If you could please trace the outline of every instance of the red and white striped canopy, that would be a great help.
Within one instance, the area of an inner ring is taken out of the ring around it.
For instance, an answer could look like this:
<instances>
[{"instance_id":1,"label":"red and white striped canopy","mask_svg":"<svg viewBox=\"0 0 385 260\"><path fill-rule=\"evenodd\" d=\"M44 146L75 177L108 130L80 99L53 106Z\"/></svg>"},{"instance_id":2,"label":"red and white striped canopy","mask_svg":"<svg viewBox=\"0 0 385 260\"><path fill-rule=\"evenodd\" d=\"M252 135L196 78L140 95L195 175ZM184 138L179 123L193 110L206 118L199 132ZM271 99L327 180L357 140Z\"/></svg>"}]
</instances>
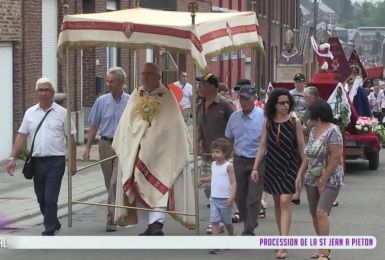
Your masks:
<instances>
[{"instance_id":1,"label":"red and white striped canopy","mask_svg":"<svg viewBox=\"0 0 385 260\"><path fill-rule=\"evenodd\" d=\"M73 15L66 15L64 19L58 41L58 54L63 54L67 46L71 49L90 48L101 46L109 46L133 48L147 48L158 47L182 53L190 54L198 68L204 71L207 67L207 60L222 53L245 48L258 48L263 49L263 43L259 31L258 21L254 12L208 13L196 13L196 26L191 25L191 13L187 12L164 11L140 8L124 10L101 13Z\"/></svg>"}]
</instances>

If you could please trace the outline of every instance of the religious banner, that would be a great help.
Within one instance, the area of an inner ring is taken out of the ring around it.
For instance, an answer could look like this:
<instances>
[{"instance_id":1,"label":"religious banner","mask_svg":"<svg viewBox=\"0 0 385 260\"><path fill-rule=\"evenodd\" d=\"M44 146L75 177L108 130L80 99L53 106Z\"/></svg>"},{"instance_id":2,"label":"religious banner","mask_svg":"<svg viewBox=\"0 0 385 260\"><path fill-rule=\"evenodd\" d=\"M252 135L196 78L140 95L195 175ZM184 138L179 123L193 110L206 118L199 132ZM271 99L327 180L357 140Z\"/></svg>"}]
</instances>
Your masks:
<instances>
[{"instance_id":1,"label":"religious banner","mask_svg":"<svg viewBox=\"0 0 385 260\"><path fill-rule=\"evenodd\" d=\"M330 37L328 41L331 47L330 51L332 52L333 56L334 56L329 65L331 69L331 72L333 72L335 81L340 82L345 82L346 79L351 75L352 69L349 65L349 64L346 57L338 37Z\"/></svg>"},{"instance_id":2,"label":"religious banner","mask_svg":"<svg viewBox=\"0 0 385 260\"><path fill-rule=\"evenodd\" d=\"M356 50L354 48L349 59L349 65L351 69L351 73L349 77L347 79L348 82L353 82L357 76L361 76L362 80L365 81L367 77L367 73L360 59Z\"/></svg>"}]
</instances>

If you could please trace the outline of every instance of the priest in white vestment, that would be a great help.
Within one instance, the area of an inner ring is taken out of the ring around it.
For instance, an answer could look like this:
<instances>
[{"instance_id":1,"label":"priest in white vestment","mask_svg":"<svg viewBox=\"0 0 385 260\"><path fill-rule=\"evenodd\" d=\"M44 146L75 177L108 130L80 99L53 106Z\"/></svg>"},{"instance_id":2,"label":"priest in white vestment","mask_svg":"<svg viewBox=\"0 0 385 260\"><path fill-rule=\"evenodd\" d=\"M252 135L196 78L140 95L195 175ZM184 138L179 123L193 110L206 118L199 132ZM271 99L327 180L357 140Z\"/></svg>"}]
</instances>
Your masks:
<instances>
[{"instance_id":1,"label":"priest in white vestment","mask_svg":"<svg viewBox=\"0 0 385 260\"><path fill-rule=\"evenodd\" d=\"M119 164L116 201L117 205L139 206L159 210L165 210L195 214L193 181L189 165L189 136L176 100L171 91L160 83L161 76L159 68L155 63L145 63L142 73L142 86L134 90L121 118L114 137L112 145L119 159ZM165 235L162 230L166 214L162 212L149 212L148 217L148 228L141 235ZM137 223L137 211L119 208L115 208L115 223L119 225L131 225ZM194 228L195 217L171 213L171 216L187 228Z\"/></svg>"}]
</instances>

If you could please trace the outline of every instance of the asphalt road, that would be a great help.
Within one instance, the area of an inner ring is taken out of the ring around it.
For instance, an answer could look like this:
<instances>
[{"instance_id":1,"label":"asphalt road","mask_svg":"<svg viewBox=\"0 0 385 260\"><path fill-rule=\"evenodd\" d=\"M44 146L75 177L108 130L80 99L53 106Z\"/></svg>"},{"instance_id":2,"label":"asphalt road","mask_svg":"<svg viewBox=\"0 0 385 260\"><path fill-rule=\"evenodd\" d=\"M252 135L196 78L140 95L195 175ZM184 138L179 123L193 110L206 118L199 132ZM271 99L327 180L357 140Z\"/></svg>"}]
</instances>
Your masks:
<instances>
[{"instance_id":1,"label":"asphalt road","mask_svg":"<svg viewBox=\"0 0 385 260\"><path fill-rule=\"evenodd\" d=\"M380 168L375 171L368 170L367 161L349 161L345 179L346 185L341 189L339 197L339 206L333 209L331 216L331 235L370 235L377 237L377 247L372 250L333 250L331 259L348 260L362 260L371 259L375 260L384 259L385 255L385 209L384 205L385 191L385 151L382 151L380 157ZM113 259L232 259L238 258L247 259L274 259L274 250L224 250L220 255L209 255L207 250L20 250L0 249L0 260L7 260L26 259L30 260L53 259L57 260L66 259L98 260ZM77 235L88 236L100 236L107 235L104 231L105 225L105 208L90 206L74 212L73 228L64 227L59 235L66 236L73 236ZM303 192L301 204L293 207L293 217L291 235L314 235L305 192ZM261 220L256 235L277 235L273 212L271 196L269 197L267 215L266 219ZM194 235L194 231L188 231L178 225L172 220L168 218L164 231L170 235ZM136 235L145 229L145 224L129 228L119 228L117 232L108 235L119 236L129 236ZM27 235L32 236L39 235L43 229L41 224L11 232L9 235ZM315 250L289 250L287 259L310 259L310 255ZM201 214L201 233L203 234L208 218L208 211L202 202L200 206ZM236 233L240 234L241 224L236 224ZM65 225L68 219L64 218L61 222Z\"/></svg>"}]
</instances>

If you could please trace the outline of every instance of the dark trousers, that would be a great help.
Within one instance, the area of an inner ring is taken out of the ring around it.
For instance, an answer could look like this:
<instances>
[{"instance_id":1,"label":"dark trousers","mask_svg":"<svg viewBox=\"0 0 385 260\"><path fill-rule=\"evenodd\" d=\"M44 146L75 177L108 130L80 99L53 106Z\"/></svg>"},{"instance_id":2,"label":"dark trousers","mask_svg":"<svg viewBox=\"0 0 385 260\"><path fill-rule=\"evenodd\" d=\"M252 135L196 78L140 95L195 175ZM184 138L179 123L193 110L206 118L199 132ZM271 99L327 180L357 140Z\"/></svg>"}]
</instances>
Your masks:
<instances>
[{"instance_id":1,"label":"dark trousers","mask_svg":"<svg viewBox=\"0 0 385 260\"><path fill-rule=\"evenodd\" d=\"M33 179L35 192L40 208L40 210L44 218L44 223L45 231L49 232L54 231L59 223L57 216L57 211L58 207L57 204L62 180L65 169L65 156L50 156L48 157L35 157L35 174Z\"/></svg>"},{"instance_id":2,"label":"dark trousers","mask_svg":"<svg viewBox=\"0 0 385 260\"><path fill-rule=\"evenodd\" d=\"M258 170L259 172L259 180L257 184L250 178L254 162L254 159L249 159L244 157L240 157L235 155L234 158L234 167L237 184L236 203L240 214L240 218L243 219L244 224L244 228L242 234L247 235L254 233L254 229L258 226L258 217L261 206L261 202L262 194L264 187L264 182L263 178L264 172L264 162L261 163Z\"/></svg>"}]
</instances>

